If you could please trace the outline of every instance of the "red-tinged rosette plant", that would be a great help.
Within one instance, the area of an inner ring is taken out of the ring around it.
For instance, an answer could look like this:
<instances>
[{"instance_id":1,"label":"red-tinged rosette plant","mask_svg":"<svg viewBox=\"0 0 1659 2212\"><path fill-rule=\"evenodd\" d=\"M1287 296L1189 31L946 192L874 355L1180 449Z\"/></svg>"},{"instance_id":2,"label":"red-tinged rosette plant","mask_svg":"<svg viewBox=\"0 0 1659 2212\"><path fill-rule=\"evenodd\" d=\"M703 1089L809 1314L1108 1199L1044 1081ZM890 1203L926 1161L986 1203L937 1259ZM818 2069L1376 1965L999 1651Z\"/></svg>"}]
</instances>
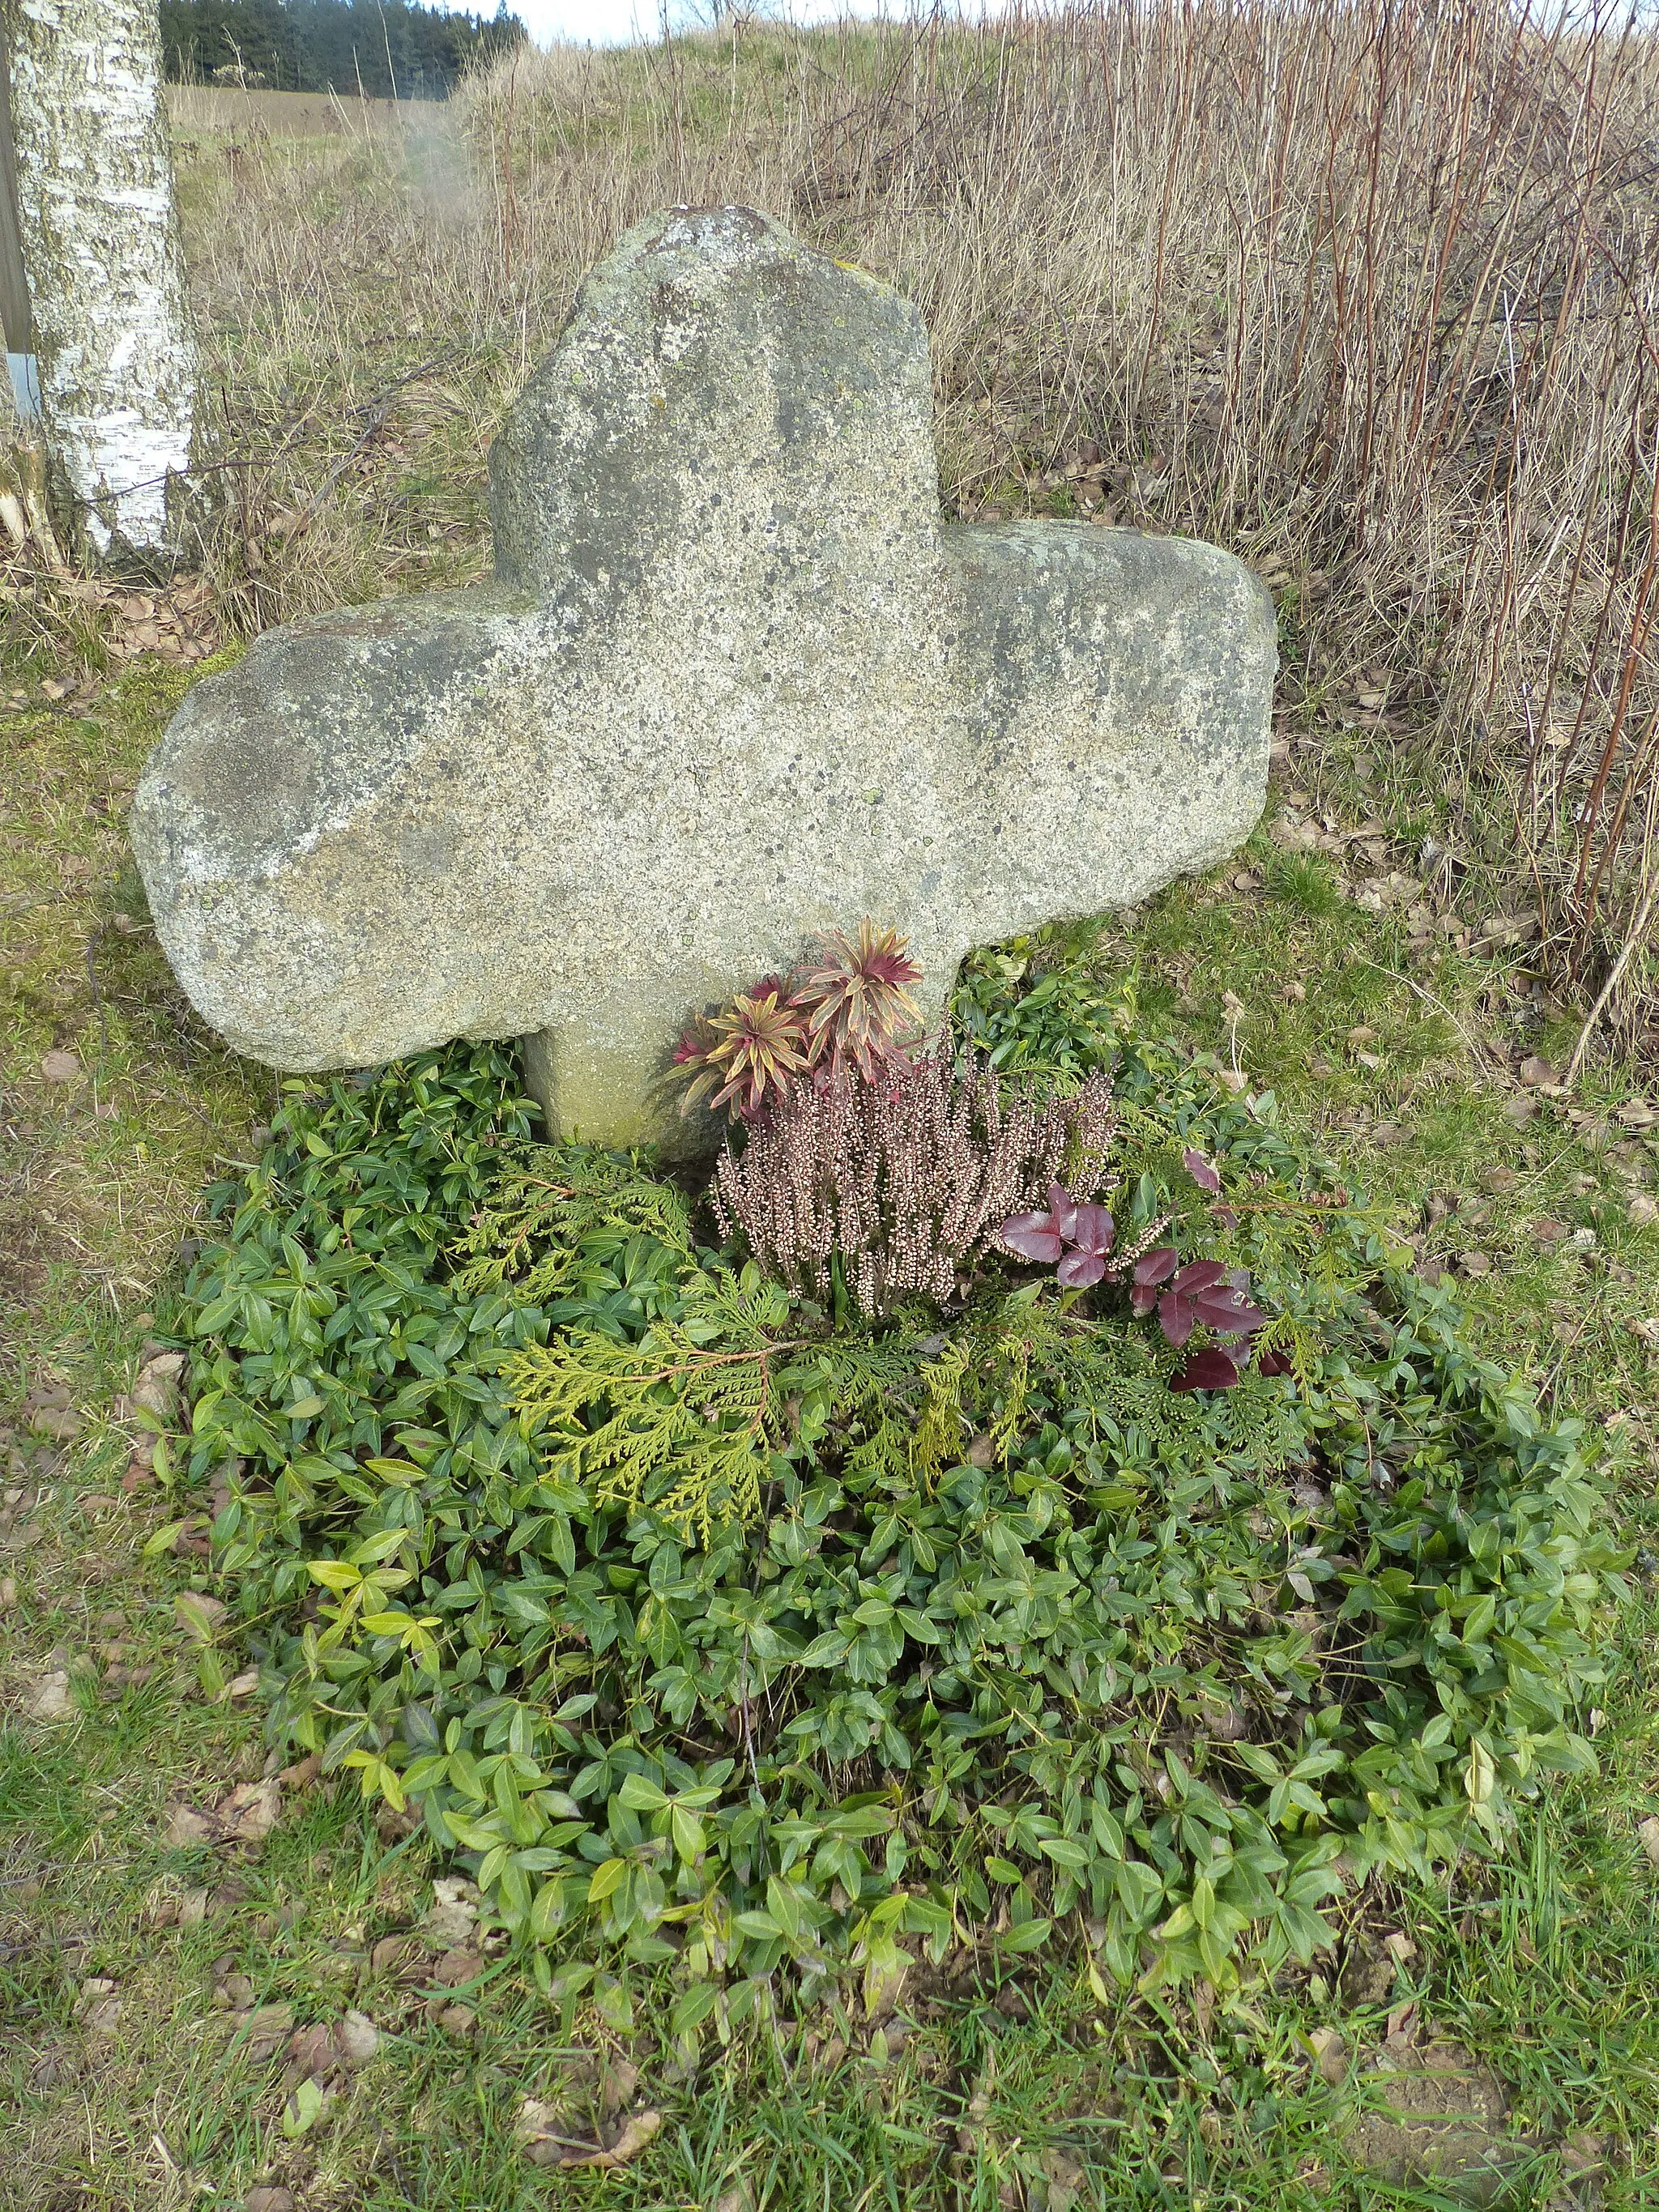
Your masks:
<instances>
[{"instance_id":1,"label":"red-tinged rosette plant","mask_svg":"<svg viewBox=\"0 0 1659 2212\"><path fill-rule=\"evenodd\" d=\"M1106 1273L1115 1232L1113 1217L1104 1206L1077 1200L1058 1183L1049 1186L1048 1210L1018 1213L1003 1223L1000 1234L1001 1243L1019 1255L1039 1263L1056 1265L1056 1279L1066 1288L1082 1289L1099 1282Z\"/></svg>"},{"instance_id":2,"label":"red-tinged rosette plant","mask_svg":"<svg viewBox=\"0 0 1659 2212\"><path fill-rule=\"evenodd\" d=\"M869 1083L911 1066L909 1048L920 1026L919 1010L909 987L920 980L921 969L908 956L908 941L891 928L878 929L866 916L854 935L837 928L821 934L819 960L784 977L770 975L713 1015L699 1015L684 1034L673 1055L673 1071L683 1085L682 1114L705 1102L713 1111L725 1107L734 1121L757 1122L802 1079L824 1086L853 1072Z\"/></svg>"},{"instance_id":3,"label":"red-tinged rosette plant","mask_svg":"<svg viewBox=\"0 0 1659 2212\"><path fill-rule=\"evenodd\" d=\"M873 1081L884 1067L908 1065L907 1042L920 1027L920 1010L909 988L921 980L921 968L908 957L908 941L890 928L878 930L867 916L860 924L855 936L837 927L821 933L820 960L795 975L793 1004L805 1019L807 1060L832 1079L854 1067L866 1081Z\"/></svg>"},{"instance_id":4,"label":"red-tinged rosette plant","mask_svg":"<svg viewBox=\"0 0 1659 2212\"><path fill-rule=\"evenodd\" d=\"M801 1014L790 999L788 984L771 975L712 1017L702 1017L683 1036L673 1058L677 1068L691 1071L679 1109L684 1115L705 1098L712 1111L726 1106L732 1118L752 1121L808 1067L808 1042Z\"/></svg>"}]
</instances>

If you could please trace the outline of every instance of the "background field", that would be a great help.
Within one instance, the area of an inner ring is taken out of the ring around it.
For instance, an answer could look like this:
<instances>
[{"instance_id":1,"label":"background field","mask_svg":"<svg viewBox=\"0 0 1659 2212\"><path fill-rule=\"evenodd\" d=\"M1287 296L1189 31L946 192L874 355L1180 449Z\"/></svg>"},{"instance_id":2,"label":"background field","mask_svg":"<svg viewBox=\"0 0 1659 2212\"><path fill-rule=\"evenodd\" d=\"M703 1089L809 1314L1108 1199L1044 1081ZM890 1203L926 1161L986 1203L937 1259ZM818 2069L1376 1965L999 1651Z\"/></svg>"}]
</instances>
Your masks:
<instances>
[{"instance_id":1,"label":"background field","mask_svg":"<svg viewBox=\"0 0 1659 2212\"><path fill-rule=\"evenodd\" d=\"M1651 1535L1659 1279L1646 952L1653 738L1655 68L1640 38L1519 33L1489 9L1147 9L962 33L744 31L624 56L524 56L439 109L181 90L173 109L188 250L213 368L221 508L207 526L203 583L149 590L60 577L22 551L3 574L3 1164L0 1166L0 1620L7 1706L0 1741L0 2193L21 2212L238 2203L266 2179L319 2208L716 2207L1431 2206L1438 2195L1352 2167L1340 2134L1366 2094L1356 2067L1405 2004L1486 2058L1536 2149L1511 2203L1650 2206L1659 2161L1658 1879L1638 1828L1659 1811ZM942 493L955 514L1064 513L1214 535L1249 558L1279 598L1284 653L1273 796L1262 831L1228 869L1079 943L1191 1047L1273 1089L1467 1297L1480 1341L1603 1438L1638 1568L1598 1737L1602 1775L1549 1793L1502 1866L1462 1865L1433 1893L1369 1899L1327 1972L1253 1999L1250 2018L1099 2002L1079 1968L1039 1988L945 1995L890 2046L819 2021L757 2032L684 2078L641 1990L631 2023L547 2002L504 1960L445 2027L376 1951L430 1906L432 1867L347 1799L298 1789L261 1856L232 1864L167 1844L165 1803L261 1771L258 1714L209 1697L174 1598L209 1580L118 1401L167 1315L201 1186L273 1109L272 1079L225 1054L181 1001L148 930L121 824L144 751L203 659L304 609L483 574L487 443L590 262L628 222L665 202L749 198L910 290L933 329ZM356 2004L380 2026L381 2051L313 2130L286 2135L283 2073L219 2038L230 1976L305 2021ZM526 2165L510 2139L519 2098L598 2078L599 2059L635 2065L666 2125L636 2166L561 2180ZM1559 1082L1607 979L1614 987L1571 1086ZM70 1711L51 1722L28 1707L59 1671ZM1328 2081L1309 2038L1345 2036Z\"/></svg>"}]
</instances>

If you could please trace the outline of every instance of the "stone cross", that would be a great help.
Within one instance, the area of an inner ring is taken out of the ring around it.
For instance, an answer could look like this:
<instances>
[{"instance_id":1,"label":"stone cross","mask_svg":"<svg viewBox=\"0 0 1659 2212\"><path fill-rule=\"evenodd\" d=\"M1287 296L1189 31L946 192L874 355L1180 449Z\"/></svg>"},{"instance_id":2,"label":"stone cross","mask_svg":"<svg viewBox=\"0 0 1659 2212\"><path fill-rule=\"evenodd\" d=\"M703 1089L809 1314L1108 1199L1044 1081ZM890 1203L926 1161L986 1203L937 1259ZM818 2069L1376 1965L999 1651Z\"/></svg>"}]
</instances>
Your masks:
<instances>
[{"instance_id":1,"label":"stone cross","mask_svg":"<svg viewBox=\"0 0 1659 2212\"><path fill-rule=\"evenodd\" d=\"M240 1051L289 1071L370 1066L441 1040L527 1036L529 1077L561 1133L694 1149L712 1133L674 1121L659 1079L690 1015L799 957L817 929L869 915L909 935L936 1014L965 950L1025 927L1127 903L1224 856L1251 828L1264 801L1275 644L1272 602L1240 562L1208 544L1075 522L944 525L939 509L927 338L917 309L869 274L806 249L767 216L735 207L663 213L636 227L586 278L562 337L511 410L489 457L497 581L310 617L258 638L240 664L191 690L145 769L131 827L160 939L192 1003Z\"/></svg>"}]
</instances>

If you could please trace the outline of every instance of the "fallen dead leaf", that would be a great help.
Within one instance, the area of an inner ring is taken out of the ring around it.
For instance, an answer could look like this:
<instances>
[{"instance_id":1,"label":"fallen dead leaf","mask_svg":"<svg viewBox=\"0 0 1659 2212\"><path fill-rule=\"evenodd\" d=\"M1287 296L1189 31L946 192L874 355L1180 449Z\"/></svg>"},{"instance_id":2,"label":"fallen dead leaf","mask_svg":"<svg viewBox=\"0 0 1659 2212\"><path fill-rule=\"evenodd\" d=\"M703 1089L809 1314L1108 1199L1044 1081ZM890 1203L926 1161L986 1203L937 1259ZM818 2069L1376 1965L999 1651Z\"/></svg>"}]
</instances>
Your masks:
<instances>
[{"instance_id":1,"label":"fallen dead leaf","mask_svg":"<svg viewBox=\"0 0 1659 2212\"><path fill-rule=\"evenodd\" d=\"M297 1762L279 1771L276 1778L284 1787L297 1793L307 1790L316 1784L320 1774L320 1756L313 1752Z\"/></svg>"},{"instance_id":2,"label":"fallen dead leaf","mask_svg":"<svg viewBox=\"0 0 1659 2212\"><path fill-rule=\"evenodd\" d=\"M56 1442L70 1442L79 1434L83 1422L79 1412L67 1406L43 1405L31 1408L28 1416L28 1424L32 1432Z\"/></svg>"},{"instance_id":3,"label":"fallen dead leaf","mask_svg":"<svg viewBox=\"0 0 1659 2212\"><path fill-rule=\"evenodd\" d=\"M562 2106L528 2097L522 2100L514 2125L514 2138L532 2164L556 2163L568 2120Z\"/></svg>"},{"instance_id":4,"label":"fallen dead leaf","mask_svg":"<svg viewBox=\"0 0 1659 2212\"><path fill-rule=\"evenodd\" d=\"M275 1828L281 1816L281 1784L274 1778L236 1786L219 1805L216 1813L230 1839L247 1843L261 1841Z\"/></svg>"},{"instance_id":5,"label":"fallen dead leaf","mask_svg":"<svg viewBox=\"0 0 1659 2212\"><path fill-rule=\"evenodd\" d=\"M295 2030L289 2039L286 2053L291 2074L301 2079L328 2075L340 2063L331 2030L325 2023L317 2023Z\"/></svg>"},{"instance_id":6,"label":"fallen dead leaf","mask_svg":"<svg viewBox=\"0 0 1659 2212\"><path fill-rule=\"evenodd\" d=\"M258 1686L258 1671L257 1668L246 1670L232 1679L220 1694L222 1699L236 1700L251 1695Z\"/></svg>"},{"instance_id":7,"label":"fallen dead leaf","mask_svg":"<svg viewBox=\"0 0 1659 2212\"><path fill-rule=\"evenodd\" d=\"M25 1715L34 1720L54 1723L72 1717L76 1710L70 1688L70 1680L67 1670L57 1668L40 1678L25 1702Z\"/></svg>"},{"instance_id":8,"label":"fallen dead leaf","mask_svg":"<svg viewBox=\"0 0 1659 2212\"><path fill-rule=\"evenodd\" d=\"M366 2014L356 2009L348 2011L336 2026L333 2033L335 2048L342 2062L349 2068L355 2069L368 2064L376 2054L380 2039L378 2030Z\"/></svg>"},{"instance_id":9,"label":"fallen dead leaf","mask_svg":"<svg viewBox=\"0 0 1659 2212\"><path fill-rule=\"evenodd\" d=\"M470 1983L483 1972L484 1960L478 1952L468 1948L456 1948L449 1950L435 1962L430 1976L434 1985L443 1988L454 1988Z\"/></svg>"},{"instance_id":10,"label":"fallen dead leaf","mask_svg":"<svg viewBox=\"0 0 1659 2212\"><path fill-rule=\"evenodd\" d=\"M84 2033L89 2040L106 2039L114 2034L123 2005L116 1982L105 1977L88 1978L82 1984L78 2010Z\"/></svg>"},{"instance_id":11,"label":"fallen dead leaf","mask_svg":"<svg viewBox=\"0 0 1659 2212\"><path fill-rule=\"evenodd\" d=\"M1481 1279L1491 1275L1493 1263L1486 1254L1477 1249L1470 1249L1462 1254L1458 1261L1459 1272L1470 1279Z\"/></svg>"},{"instance_id":12,"label":"fallen dead leaf","mask_svg":"<svg viewBox=\"0 0 1659 2212\"><path fill-rule=\"evenodd\" d=\"M294 2008L290 2003L278 2002L255 2008L239 2024L246 2032L247 2057L255 2063L267 2063L285 2046L293 2031Z\"/></svg>"},{"instance_id":13,"label":"fallen dead leaf","mask_svg":"<svg viewBox=\"0 0 1659 2212\"><path fill-rule=\"evenodd\" d=\"M1386 2037L1390 2043L1410 2044L1415 2040L1418 2023L1418 2005L1415 1999L1410 1999L1390 2009L1386 2019Z\"/></svg>"},{"instance_id":14,"label":"fallen dead leaf","mask_svg":"<svg viewBox=\"0 0 1659 2212\"><path fill-rule=\"evenodd\" d=\"M1646 1194L1638 1194L1631 1200L1627 1211L1627 1218L1632 1226L1647 1226L1659 1218L1659 1200Z\"/></svg>"},{"instance_id":15,"label":"fallen dead leaf","mask_svg":"<svg viewBox=\"0 0 1659 2212\"><path fill-rule=\"evenodd\" d=\"M82 1073L82 1066L76 1054L64 1050L55 1050L46 1053L40 1063L40 1073L48 1083L59 1084L77 1080Z\"/></svg>"},{"instance_id":16,"label":"fallen dead leaf","mask_svg":"<svg viewBox=\"0 0 1659 2212\"><path fill-rule=\"evenodd\" d=\"M279 2185L258 2185L251 2191L245 2201L244 2212L295 2212L295 2201L291 2191Z\"/></svg>"},{"instance_id":17,"label":"fallen dead leaf","mask_svg":"<svg viewBox=\"0 0 1659 2212\"><path fill-rule=\"evenodd\" d=\"M632 2102L638 2086L640 2070L637 2065L626 2059L617 2059L605 2064L600 2079L600 2101L602 2114L609 2119Z\"/></svg>"},{"instance_id":18,"label":"fallen dead leaf","mask_svg":"<svg viewBox=\"0 0 1659 2212\"><path fill-rule=\"evenodd\" d=\"M437 2015L437 2025L449 2033L463 2039L471 2034L476 2026L476 2014L465 2004L454 2003L442 2008Z\"/></svg>"},{"instance_id":19,"label":"fallen dead leaf","mask_svg":"<svg viewBox=\"0 0 1659 2212\"><path fill-rule=\"evenodd\" d=\"M1636 1832L1646 1856L1656 1868L1659 1868L1659 1816L1650 1815L1638 1823Z\"/></svg>"},{"instance_id":20,"label":"fallen dead leaf","mask_svg":"<svg viewBox=\"0 0 1659 2212\"><path fill-rule=\"evenodd\" d=\"M425 1932L432 1941L453 1948L463 1945L472 1934L477 1920L476 1908L458 1900L435 1905L422 1923Z\"/></svg>"},{"instance_id":21,"label":"fallen dead leaf","mask_svg":"<svg viewBox=\"0 0 1659 2212\"><path fill-rule=\"evenodd\" d=\"M371 1972L377 1976L398 1974L418 1962L421 1954L418 1942L411 1936L395 1934L380 1939L374 1946L370 1957Z\"/></svg>"},{"instance_id":22,"label":"fallen dead leaf","mask_svg":"<svg viewBox=\"0 0 1659 2212\"><path fill-rule=\"evenodd\" d=\"M1347 2050L1340 2033L1332 2026L1322 2026L1310 2032L1308 2041L1318 2072L1326 2081L1334 2086L1340 2086L1346 2077L1347 2068Z\"/></svg>"},{"instance_id":23,"label":"fallen dead leaf","mask_svg":"<svg viewBox=\"0 0 1659 2212\"><path fill-rule=\"evenodd\" d=\"M190 1848L202 1844L252 1844L262 1842L280 1819L282 1791L278 1779L273 1778L235 1786L210 1809L177 1800L168 1806L165 1833L169 1848Z\"/></svg>"},{"instance_id":24,"label":"fallen dead leaf","mask_svg":"<svg viewBox=\"0 0 1659 2212\"><path fill-rule=\"evenodd\" d=\"M1532 1054L1522 1060L1517 1071L1521 1080L1532 1087L1540 1089L1559 1085L1559 1076L1551 1062L1540 1055Z\"/></svg>"},{"instance_id":25,"label":"fallen dead leaf","mask_svg":"<svg viewBox=\"0 0 1659 2212\"><path fill-rule=\"evenodd\" d=\"M143 1365L131 1391L131 1402L162 1419L170 1419L177 1408L180 1395L185 1355L178 1352L167 1352L156 1355Z\"/></svg>"},{"instance_id":26,"label":"fallen dead leaf","mask_svg":"<svg viewBox=\"0 0 1659 2212\"><path fill-rule=\"evenodd\" d=\"M649 2144L662 2126L661 2112L649 2109L631 2116L612 2145L589 2152L562 2148L556 2163L563 2169L591 2168L603 2171L618 2168L632 2161Z\"/></svg>"},{"instance_id":27,"label":"fallen dead leaf","mask_svg":"<svg viewBox=\"0 0 1659 2212\"><path fill-rule=\"evenodd\" d=\"M184 1802L176 1802L169 1807L164 1832L165 1841L169 1848L182 1849L218 1841L220 1833L216 1820L211 1813Z\"/></svg>"},{"instance_id":28,"label":"fallen dead leaf","mask_svg":"<svg viewBox=\"0 0 1659 2212\"><path fill-rule=\"evenodd\" d=\"M1040 2166L1048 2187L1047 2203L1048 2212L1072 2212L1088 2186L1086 2168L1062 2148L1050 2146L1042 2154Z\"/></svg>"}]
</instances>

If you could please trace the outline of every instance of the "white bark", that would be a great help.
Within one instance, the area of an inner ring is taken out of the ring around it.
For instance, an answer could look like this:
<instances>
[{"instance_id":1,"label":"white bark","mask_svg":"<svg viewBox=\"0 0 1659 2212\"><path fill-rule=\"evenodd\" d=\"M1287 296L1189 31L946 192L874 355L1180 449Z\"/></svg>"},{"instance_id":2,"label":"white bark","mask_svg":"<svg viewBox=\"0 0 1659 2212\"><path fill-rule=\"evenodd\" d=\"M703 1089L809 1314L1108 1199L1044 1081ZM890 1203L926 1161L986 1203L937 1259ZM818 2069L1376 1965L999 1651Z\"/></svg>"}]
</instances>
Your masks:
<instances>
[{"instance_id":1,"label":"white bark","mask_svg":"<svg viewBox=\"0 0 1659 2212\"><path fill-rule=\"evenodd\" d=\"M169 475L190 465L199 374L186 298L161 88L157 0L5 0L11 52L11 104L22 250L30 286L46 429L54 464L77 508L77 522L98 552L167 557L175 551L177 496Z\"/></svg>"}]
</instances>

